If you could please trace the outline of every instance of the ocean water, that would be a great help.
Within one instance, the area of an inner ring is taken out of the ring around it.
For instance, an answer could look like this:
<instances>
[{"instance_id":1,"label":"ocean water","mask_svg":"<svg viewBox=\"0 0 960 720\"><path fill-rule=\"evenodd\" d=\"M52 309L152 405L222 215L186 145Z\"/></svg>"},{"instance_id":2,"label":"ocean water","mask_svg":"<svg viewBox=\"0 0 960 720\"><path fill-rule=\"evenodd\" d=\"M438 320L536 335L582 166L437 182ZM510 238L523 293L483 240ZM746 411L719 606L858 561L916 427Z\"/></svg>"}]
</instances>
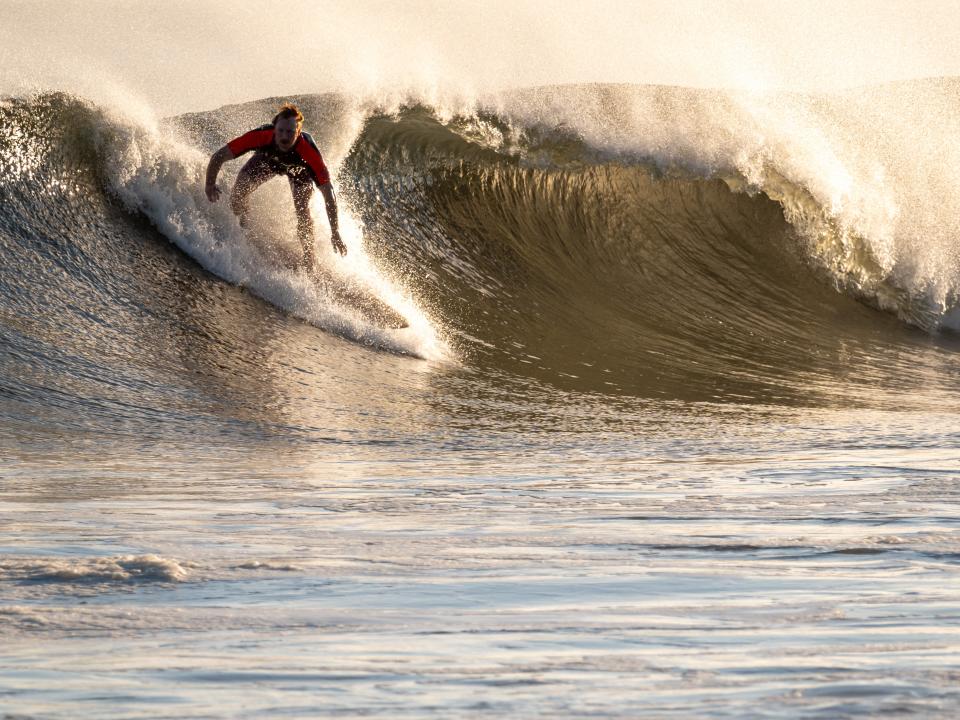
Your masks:
<instances>
[{"instance_id":1,"label":"ocean water","mask_svg":"<svg viewBox=\"0 0 960 720\"><path fill-rule=\"evenodd\" d=\"M325 280L317 284L296 269L292 204L285 183L268 184L254 196L255 232L243 233L225 203L208 204L200 181L211 151L269 119L280 99L270 98L153 120L64 91L12 96L0 103L0 718L467 717L953 717L960 697L960 394L956 166L960 86L949 77L828 94L757 94L644 85L561 85L461 98L379 97L333 93L296 96L335 176L349 255L341 260L326 247L322 206L315 206ZM349 301L351 287L380 298L406 317L410 327L391 331ZM228 188L240 163L234 162L220 180Z\"/></svg>"}]
</instances>

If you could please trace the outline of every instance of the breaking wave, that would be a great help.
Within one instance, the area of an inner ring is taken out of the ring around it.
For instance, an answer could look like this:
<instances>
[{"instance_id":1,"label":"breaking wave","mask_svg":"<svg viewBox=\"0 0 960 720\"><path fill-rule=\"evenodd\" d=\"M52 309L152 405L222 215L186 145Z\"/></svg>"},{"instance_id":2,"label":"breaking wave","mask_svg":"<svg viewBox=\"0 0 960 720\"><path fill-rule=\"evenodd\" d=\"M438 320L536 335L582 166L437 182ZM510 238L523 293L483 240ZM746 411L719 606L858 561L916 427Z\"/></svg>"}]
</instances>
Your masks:
<instances>
[{"instance_id":1,"label":"breaking wave","mask_svg":"<svg viewBox=\"0 0 960 720\"><path fill-rule=\"evenodd\" d=\"M242 314L229 298L212 299L222 280L334 335L390 352L560 382L582 390L676 397L734 398L776 394L790 378L807 385L835 380L851 362L851 348L888 347L894 373L916 362L905 348L949 340L949 331L958 328L958 268L953 199L928 200L907 167L902 146L869 131L879 119L855 112L862 95L767 98L665 87L584 86L534 89L478 100L427 104L414 98L382 100L328 94L297 97L335 175L344 206L344 236L352 252L341 262L319 241L330 276L326 285L315 284L283 259L293 240L293 205L278 182L254 197L270 242L258 243L241 233L225 202L211 206L203 196L201 178L209 152L269 115L276 98L163 120L131 117L60 93L5 101L0 108L0 241L3 250L2 311L13 327L53 301L67 314L101 325L139 324L144 314L171 312L150 298L177 295L175 303L210 304L209 313ZM933 82L869 91L870 108L904 102L919 91L935 97L952 119L960 118L955 82ZM403 331L380 327L342 300L351 283L399 309L411 324ZM158 250L167 240L197 263L197 270ZM933 191L951 180L933 173ZM9 337L13 346L28 346L29 339Z\"/></svg>"}]
</instances>

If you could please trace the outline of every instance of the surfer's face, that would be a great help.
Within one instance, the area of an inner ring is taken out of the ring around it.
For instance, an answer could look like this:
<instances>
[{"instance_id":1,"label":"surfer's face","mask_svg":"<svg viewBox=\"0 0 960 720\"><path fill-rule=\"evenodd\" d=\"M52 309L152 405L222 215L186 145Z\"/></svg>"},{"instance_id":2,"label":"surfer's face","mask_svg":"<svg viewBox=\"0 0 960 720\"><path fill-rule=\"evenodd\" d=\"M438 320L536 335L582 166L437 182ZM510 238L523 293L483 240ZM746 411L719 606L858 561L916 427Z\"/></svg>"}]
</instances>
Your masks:
<instances>
[{"instance_id":1,"label":"surfer's face","mask_svg":"<svg viewBox=\"0 0 960 720\"><path fill-rule=\"evenodd\" d=\"M274 126L274 139L278 147L283 151L289 150L295 143L299 135L299 131L296 118L280 118Z\"/></svg>"}]
</instances>

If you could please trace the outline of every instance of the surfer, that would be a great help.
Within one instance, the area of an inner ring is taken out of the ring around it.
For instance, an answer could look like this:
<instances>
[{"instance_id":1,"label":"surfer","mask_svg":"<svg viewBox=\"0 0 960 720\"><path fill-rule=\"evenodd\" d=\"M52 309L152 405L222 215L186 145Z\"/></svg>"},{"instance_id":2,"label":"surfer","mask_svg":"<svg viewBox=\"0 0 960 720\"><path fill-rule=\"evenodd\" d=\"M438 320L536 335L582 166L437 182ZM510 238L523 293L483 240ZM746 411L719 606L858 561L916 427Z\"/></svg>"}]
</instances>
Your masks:
<instances>
[{"instance_id":1,"label":"surfer","mask_svg":"<svg viewBox=\"0 0 960 720\"><path fill-rule=\"evenodd\" d=\"M308 133L302 131L303 115L295 105L287 103L281 107L271 123L252 130L234 139L211 156L207 169L205 191L210 202L218 202L221 192L215 182L223 163L253 150L255 154L240 170L230 196L231 209L238 216L241 226L246 227L247 203L250 193L270 178L282 175L287 177L292 191L297 220L297 236L303 248L303 263L309 271L315 267L314 230L309 205L315 183L323 194L331 232L331 242L335 251L344 256L348 250L339 235L337 205L329 174L314 140Z\"/></svg>"}]
</instances>

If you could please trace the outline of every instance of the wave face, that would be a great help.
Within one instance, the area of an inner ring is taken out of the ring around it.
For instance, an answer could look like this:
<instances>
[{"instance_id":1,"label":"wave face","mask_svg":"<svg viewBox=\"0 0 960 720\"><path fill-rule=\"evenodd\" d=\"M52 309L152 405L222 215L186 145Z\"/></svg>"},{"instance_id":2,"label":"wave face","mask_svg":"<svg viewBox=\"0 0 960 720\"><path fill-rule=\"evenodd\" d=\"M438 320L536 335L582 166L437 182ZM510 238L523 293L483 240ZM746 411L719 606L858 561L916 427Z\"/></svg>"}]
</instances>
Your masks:
<instances>
[{"instance_id":1,"label":"wave face","mask_svg":"<svg viewBox=\"0 0 960 720\"><path fill-rule=\"evenodd\" d=\"M774 149L761 158L737 143L744 132L742 110L728 97L671 88L588 88L548 88L500 100L497 112L439 114L423 105L369 119L342 172L374 252L416 287L418 296L463 338L471 361L582 390L689 399L771 398L800 402L875 393L876 385L903 391L918 385L917 367L943 367L953 351L957 284L956 240L942 229L923 252L913 252L915 238L906 231L898 253L889 227L879 236L871 234L866 210L876 206L889 214L888 197L860 199L857 214L820 198L824 190L797 169L799 152L778 164ZM646 126L633 137L623 127L640 107ZM571 106L586 117L557 122Z\"/></svg>"},{"instance_id":2,"label":"wave face","mask_svg":"<svg viewBox=\"0 0 960 720\"><path fill-rule=\"evenodd\" d=\"M327 332L323 353L341 359L358 351L441 360L495 385L532 383L601 395L693 400L810 403L914 401L955 391L957 244L946 228L934 228L925 247L911 234L931 225L915 186L889 194L875 166L842 153L853 127L836 122L814 142L785 149L783 137L760 141L757 109L747 118L744 99L709 92L662 88L590 86L533 90L476 103L425 106L409 100L391 105L333 95L298 97L337 176L351 256L331 282L359 284L404 310L413 327L399 333L375 327L282 262L282 251L247 240L226 206L206 203L200 181L209 152L270 114L275 98L152 123L60 94L4 101L0 139L0 330L7 351L2 370L10 417L27 417L29 404L40 402L67 424L102 415L145 423L158 411L165 422L194 428L198 415L231 405L230 415L255 423L263 407L238 408L220 394L263 357L263 334L292 332L303 320ZM259 193L255 208L274 227L276 246L293 242L292 205L280 185ZM209 389L183 381L184 368L214 372L222 386L202 412L195 399ZM820 99L811 105L825 118L851 99ZM879 196L860 190L855 177L865 167ZM812 170L827 153L822 178ZM845 177L845 194L830 196Z\"/></svg>"}]
</instances>

